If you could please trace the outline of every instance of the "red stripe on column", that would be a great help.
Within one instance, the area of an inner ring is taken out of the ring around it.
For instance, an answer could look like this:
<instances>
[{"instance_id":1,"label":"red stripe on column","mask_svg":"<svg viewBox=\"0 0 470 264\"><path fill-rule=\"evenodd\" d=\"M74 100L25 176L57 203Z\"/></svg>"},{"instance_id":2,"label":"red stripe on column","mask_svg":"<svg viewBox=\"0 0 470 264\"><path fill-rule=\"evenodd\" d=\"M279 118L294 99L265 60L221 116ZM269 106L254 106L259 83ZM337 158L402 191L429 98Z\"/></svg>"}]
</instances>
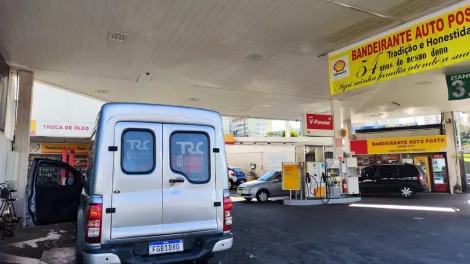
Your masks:
<instances>
[{"instance_id":1,"label":"red stripe on column","mask_svg":"<svg viewBox=\"0 0 470 264\"><path fill-rule=\"evenodd\" d=\"M351 140L350 142L350 146L351 152L353 152L357 155L369 154L368 153L367 140Z\"/></svg>"}]
</instances>

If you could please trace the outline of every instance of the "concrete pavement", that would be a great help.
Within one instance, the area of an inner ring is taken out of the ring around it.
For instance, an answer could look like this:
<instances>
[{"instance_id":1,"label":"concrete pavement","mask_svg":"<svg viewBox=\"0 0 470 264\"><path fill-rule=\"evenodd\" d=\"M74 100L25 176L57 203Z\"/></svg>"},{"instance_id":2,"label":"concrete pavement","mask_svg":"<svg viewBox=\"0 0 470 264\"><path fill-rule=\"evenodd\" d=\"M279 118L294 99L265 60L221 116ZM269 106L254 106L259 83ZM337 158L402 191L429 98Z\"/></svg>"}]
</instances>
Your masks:
<instances>
[{"instance_id":1,"label":"concrete pavement","mask_svg":"<svg viewBox=\"0 0 470 264\"><path fill-rule=\"evenodd\" d=\"M246 264L257 263L261 264L344 263L358 264L363 263L437 264L460 263L470 263L468 231L470 223L470 194L453 195L421 194L414 199L407 200L397 197L365 197L361 204L378 204L454 208L451 212L422 211L414 210L397 210L349 207L348 205L335 205L304 207L283 206L280 201L261 204L254 202L248 203L235 198L233 213L235 242L233 249L228 252L217 255L211 262L215 264ZM65 224L25 230L16 233L15 237L0 241L0 263L73 263L74 224ZM5 257L16 258L15 262L5 262Z\"/></svg>"}]
</instances>

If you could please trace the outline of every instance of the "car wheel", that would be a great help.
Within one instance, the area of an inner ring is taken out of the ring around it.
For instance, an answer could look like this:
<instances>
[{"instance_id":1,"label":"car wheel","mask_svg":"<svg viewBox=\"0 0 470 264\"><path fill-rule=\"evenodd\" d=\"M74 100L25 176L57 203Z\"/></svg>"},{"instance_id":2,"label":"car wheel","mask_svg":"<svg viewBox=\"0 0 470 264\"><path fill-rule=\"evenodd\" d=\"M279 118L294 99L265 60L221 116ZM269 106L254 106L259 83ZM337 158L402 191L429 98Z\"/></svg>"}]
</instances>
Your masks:
<instances>
[{"instance_id":1,"label":"car wheel","mask_svg":"<svg viewBox=\"0 0 470 264\"><path fill-rule=\"evenodd\" d=\"M233 184L232 180L229 180L229 186L228 184L229 190L231 190L233 189Z\"/></svg>"},{"instance_id":2,"label":"car wheel","mask_svg":"<svg viewBox=\"0 0 470 264\"><path fill-rule=\"evenodd\" d=\"M258 201L258 202L263 203L268 201L269 195L268 191L266 190L259 190L257 193L256 197Z\"/></svg>"},{"instance_id":3,"label":"car wheel","mask_svg":"<svg viewBox=\"0 0 470 264\"><path fill-rule=\"evenodd\" d=\"M251 202L252 200L252 198L246 198L244 199L248 202Z\"/></svg>"},{"instance_id":4,"label":"car wheel","mask_svg":"<svg viewBox=\"0 0 470 264\"><path fill-rule=\"evenodd\" d=\"M414 189L412 187L408 186L404 186L400 188L400 193L403 198L408 198L406 199L413 197L415 193Z\"/></svg>"}]
</instances>

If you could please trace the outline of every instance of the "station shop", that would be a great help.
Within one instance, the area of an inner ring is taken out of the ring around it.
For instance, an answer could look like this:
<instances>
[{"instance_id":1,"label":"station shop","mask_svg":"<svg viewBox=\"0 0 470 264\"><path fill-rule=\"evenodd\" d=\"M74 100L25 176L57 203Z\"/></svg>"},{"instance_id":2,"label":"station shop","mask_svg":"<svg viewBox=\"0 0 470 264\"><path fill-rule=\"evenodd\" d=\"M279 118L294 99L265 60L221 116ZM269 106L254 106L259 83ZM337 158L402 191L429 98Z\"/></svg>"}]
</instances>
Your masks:
<instances>
[{"instance_id":1,"label":"station shop","mask_svg":"<svg viewBox=\"0 0 470 264\"><path fill-rule=\"evenodd\" d=\"M90 142L88 138L91 133L92 123L86 123L60 122L55 122L36 120L32 120L30 124L30 137L29 158L28 171L34 158L43 158L66 162L75 168L84 174L88 166L88 158Z\"/></svg>"},{"instance_id":2,"label":"station shop","mask_svg":"<svg viewBox=\"0 0 470 264\"><path fill-rule=\"evenodd\" d=\"M67 163L76 168L79 172L85 173L88 166L89 143L67 143L51 142L51 140L57 141L61 140L66 141L69 139L62 139L54 138L41 142L30 142L30 149L28 171L34 158L41 158L55 160L59 161L63 161ZM31 140L39 140L33 138Z\"/></svg>"},{"instance_id":3,"label":"station shop","mask_svg":"<svg viewBox=\"0 0 470 264\"><path fill-rule=\"evenodd\" d=\"M447 150L447 137L444 135L436 135L432 136L420 136L408 137L386 138L380 138L356 140L351 140L351 151L355 154L358 159L358 164L361 169L368 166L379 164L383 164L404 163L415 164L421 167L426 174L426 185L429 192L442 192L446 193L450 191L449 184Z\"/></svg>"}]
</instances>

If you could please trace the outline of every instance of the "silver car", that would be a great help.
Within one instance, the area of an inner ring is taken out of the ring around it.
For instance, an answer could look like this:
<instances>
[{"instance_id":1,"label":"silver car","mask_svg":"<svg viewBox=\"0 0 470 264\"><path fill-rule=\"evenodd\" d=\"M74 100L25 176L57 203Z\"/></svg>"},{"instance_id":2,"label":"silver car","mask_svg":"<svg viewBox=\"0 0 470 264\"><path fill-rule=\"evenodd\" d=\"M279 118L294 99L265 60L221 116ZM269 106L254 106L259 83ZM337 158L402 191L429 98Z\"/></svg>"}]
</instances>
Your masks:
<instances>
[{"instance_id":1,"label":"silver car","mask_svg":"<svg viewBox=\"0 0 470 264\"><path fill-rule=\"evenodd\" d=\"M214 253L230 249L234 240L231 232L232 216L232 203L229 197L227 167L222 121L219 113L200 109L158 105L123 103L113 103L102 106L91 140L89 168L85 177L70 165L59 161L39 159L33 161L26 191L25 226L54 224L64 222L76 222L76 253L77 263L94 264L148 263L159 264L198 260L198 263L208 262Z\"/></svg>"},{"instance_id":2,"label":"silver car","mask_svg":"<svg viewBox=\"0 0 470 264\"><path fill-rule=\"evenodd\" d=\"M250 201L255 198L260 202L266 202L270 197L274 197L289 196L289 191L282 190L282 171L270 171L266 173L266 174L254 181L247 182L240 185L237 190L237 195L246 199L244 200Z\"/></svg>"}]
</instances>

